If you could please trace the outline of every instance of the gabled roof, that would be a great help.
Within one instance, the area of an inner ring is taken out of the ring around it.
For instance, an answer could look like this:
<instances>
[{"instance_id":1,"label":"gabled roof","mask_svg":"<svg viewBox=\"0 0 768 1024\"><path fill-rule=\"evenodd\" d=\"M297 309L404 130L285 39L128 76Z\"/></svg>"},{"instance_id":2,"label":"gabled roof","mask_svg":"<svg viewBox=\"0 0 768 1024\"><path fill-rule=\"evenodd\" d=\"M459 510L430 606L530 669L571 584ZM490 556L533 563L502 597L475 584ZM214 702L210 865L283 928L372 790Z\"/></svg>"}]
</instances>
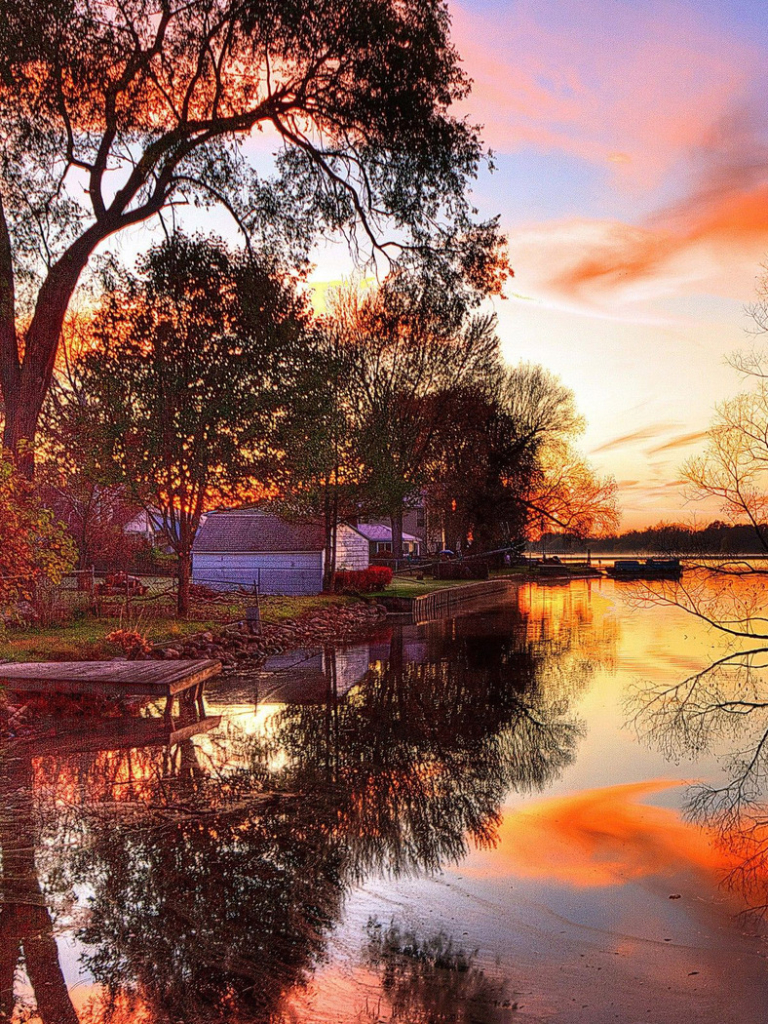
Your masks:
<instances>
[{"instance_id":1,"label":"gabled roof","mask_svg":"<svg viewBox=\"0 0 768 1024\"><path fill-rule=\"evenodd\" d=\"M325 532L322 523L289 520L276 515L252 511L233 511L229 512L215 512L208 515L197 533L193 546L193 553L213 552L222 553L265 552L299 552L322 551L325 545Z\"/></svg>"},{"instance_id":2,"label":"gabled roof","mask_svg":"<svg viewBox=\"0 0 768 1024\"><path fill-rule=\"evenodd\" d=\"M358 523L354 528L370 541L385 542L392 542L392 532L391 527L381 524ZM417 542L418 538L408 533L403 532L402 536L404 540Z\"/></svg>"}]
</instances>

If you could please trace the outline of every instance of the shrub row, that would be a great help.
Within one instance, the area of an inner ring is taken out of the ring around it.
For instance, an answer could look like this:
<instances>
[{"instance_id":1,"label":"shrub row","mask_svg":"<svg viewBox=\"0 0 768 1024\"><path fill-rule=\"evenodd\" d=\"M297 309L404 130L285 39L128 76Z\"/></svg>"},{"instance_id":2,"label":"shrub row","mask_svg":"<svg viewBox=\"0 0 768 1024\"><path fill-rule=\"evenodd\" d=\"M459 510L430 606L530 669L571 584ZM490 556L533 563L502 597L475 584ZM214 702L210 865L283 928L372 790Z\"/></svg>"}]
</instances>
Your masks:
<instances>
[{"instance_id":1,"label":"shrub row","mask_svg":"<svg viewBox=\"0 0 768 1024\"><path fill-rule=\"evenodd\" d=\"M393 573L391 568L384 566L372 566L363 570L340 570L335 575L335 591L353 591L359 593L368 593L386 588L391 582Z\"/></svg>"}]
</instances>

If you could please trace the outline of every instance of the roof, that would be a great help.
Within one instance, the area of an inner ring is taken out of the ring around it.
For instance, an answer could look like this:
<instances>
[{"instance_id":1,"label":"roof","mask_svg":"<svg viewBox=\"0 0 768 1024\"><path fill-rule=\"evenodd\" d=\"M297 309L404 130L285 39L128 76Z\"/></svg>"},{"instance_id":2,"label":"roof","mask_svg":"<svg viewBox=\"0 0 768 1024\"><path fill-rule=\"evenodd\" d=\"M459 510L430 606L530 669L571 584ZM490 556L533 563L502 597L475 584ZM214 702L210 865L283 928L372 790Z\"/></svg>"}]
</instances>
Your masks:
<instances>
[{"instance_id":1,"label":"roof","mask_svg":"<svg viewBox=\"0 0 768 1024\"><path fill-rule=\"evenodd\" d=\"M358 523L354 528L370 541L387 542L392 542L392 528L382 524ZM403 531L402 538L408 541L417 541L419 538Z\"/></svg>"},{"instance_id":2,"label":"roof","mask_svg":"<svg viewBox=\"0 0 768 1024\"><path fill-rule=\"evenodd\" d=\"M235 512L217 512L209 514L197 533L193 546L193 553L211 552L224 553L261 552L297 552L322 551L325 546L325 532L322 523L290 520L276 515L250 511Z\"/></svg>"}]
</instances>

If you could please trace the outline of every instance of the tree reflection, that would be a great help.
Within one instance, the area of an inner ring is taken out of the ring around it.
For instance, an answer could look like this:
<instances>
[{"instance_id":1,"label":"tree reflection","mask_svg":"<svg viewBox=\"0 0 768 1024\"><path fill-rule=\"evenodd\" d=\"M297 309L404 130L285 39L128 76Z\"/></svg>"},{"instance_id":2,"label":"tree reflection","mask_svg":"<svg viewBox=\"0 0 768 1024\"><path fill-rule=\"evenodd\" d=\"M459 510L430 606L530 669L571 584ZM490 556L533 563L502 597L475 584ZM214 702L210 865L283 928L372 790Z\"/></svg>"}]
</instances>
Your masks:
<instances>
[{"instance_id":1,"label":"tree reflection","mask_svg":"<svg viewBox=\"0 0 768 1024\"><path fill-rule=\"evenodd\" d=\"M366 957L368 964L378 973L382 993L388 1005L385 1019L395 1024L490 1024L509 1020L510 1011L517 1008L507 994L505 981L488 975L477 963L477 952L467 952L443 932L421 939L393 923L386 929L376 920L370 920L367 929L369 939ZM379 1021L383 1018L378 1007L371 1020Z\"/></svg>"},{"instance_id":2,"label":"tree reflection","mask_svg":"<svg viewBox=\"0 0 768 1024\"><path fill-rule=\"evenodd\" d=\"M465 855L469 843L493 843L501 804L509 789L536 790L550 783L572 759L581 729L569 716L562 671L553 695L547 690L554 658L547 643L528 634L524 617L507 609L504 625L461 621L420 631L394 630L388 648L377 651L365 680L343 700L281 708L264 731L251 734L231 722L219 733L197 737L181 730L170 747L143 734L163 725L137 719L118 744L93 740L81 754L41 747L7 748L3 776L8 797L2 831L4 896L0 973L5 1013L10 1013L14 971L21 955L44 1024L77 1021L58 964L48 905L87 891L87 922L76 931L83 948L82 965L98 984L87 1018L94 1021L226 1022L279 1020L284 995L303 982L323 954L329 929L339 920L348 888L373 871L432 871ZM570 694L584 686L592 663L576 657L570 668ZM15 924L13 906L32 902L45 918ZM33 932L49 967L38 970L34 960ZM23 878L21 896L8 899Z\"/></svg>"},{"instance_id":3,"label":"tree reflection","mask_svg":"<svg viewBox=\"0 0 768 1024\"><path fill-rule=\"evenodd\" d=\"M19 964L23 961L29 981L34 990L38 1012L43 1021L59 1024L77 1024L78 1018L73 1008L60 965L54 933L54 924L39 881L35 861L35 850L30 819L32 795L32 773L30 759L23 757L5 758L0 779L0 838L3 856L2 888L2 911L0 915L0 1018L7 1019L13 1015L15 1001L14 984Z\"/></svg>"},{"instance_id":4,"label":"tree reflection","mask_svg":"<svg viewBox=\"0 0 768 1024\"><path fill-rule=\"evenodd\" d=\"M500 805L509 790L541 789L553 780L572 759L580 730L564 716L563 704L547 699L541 686L542 661L528 643L509 635L445 637L433 630L420 661L406 656L404 631L394 632L387 659L376 662L354 700L326 707L288 706L276 718L270 742L288 753L291 765L286 769L289 788L314 794L313 800L330 800L358 876L375 869L392 871L435 870L447 860L457 861L467 853L468 842L489 843L494 839Z\"/></svg>"},{"instance_id":5,"label":"tree reflection","mask_svg":"<svg viewBox=\"0 0 768 1024\"><path fill-rule=\"evenodd\" d=\"M630 699L630 713L639 733L674 761L710 754L715 757L723 773L720 780L689 785L684 808L688 819L710 830L729 870L724 882L744 895L750 911L764 915L768 909L768 701L766 697L766 670L768 666L768 648L732 651L678 683L667 687L646 685L637 689Z\"/></svg>"}]
</instances>

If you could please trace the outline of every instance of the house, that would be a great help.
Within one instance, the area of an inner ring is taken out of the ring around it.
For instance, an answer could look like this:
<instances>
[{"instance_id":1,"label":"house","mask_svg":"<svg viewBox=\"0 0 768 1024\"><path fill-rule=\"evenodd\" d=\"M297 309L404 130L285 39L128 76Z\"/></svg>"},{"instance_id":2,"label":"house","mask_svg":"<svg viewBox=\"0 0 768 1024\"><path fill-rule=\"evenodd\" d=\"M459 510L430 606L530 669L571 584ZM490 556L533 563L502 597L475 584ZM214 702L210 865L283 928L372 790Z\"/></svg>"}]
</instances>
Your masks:
<instances>
[{"instance_id":1,"label":"house","mask_svg":"<svg viewBox=\"0 0 768 1024\"><path fill-rule=\"evenodd\" d=\"M369 557L373 558L392 551L392 527L379 522L372 523L358 523L354 529L366 538L369 544ZM403 544L403 555L411 554L417 556L421 553L421 543L419 538L411 533L403 532L402 536Z\"/></svg>"},{"instance_id":2,"label":"house","mask_svg":"<svg viewBox=\"0 0 768 1024\"><path fill-rule=\"evenodd\" d=\"M123 532L128 536L141 538L154 547L164 546L166 540L161 513L155 509L149 510L141 509L123 526Z\"/></svg>"},{"instance_id":3,"label":"house","mask_svg":"<svg viewBox=\"0 0 768 1024\"><path fill-rule=\"evenodd\" d=\"M263 594L305 595L319 593L322 589L326 560L324 527L320 522L290 520L278 515L256 510L218 511L208 514L194 541L192 555L192 582L218 589L253 588ZM339 569L363 569L369 566L369 542L358 530L345 524L338 524L336 544L336 564Z\"/></svg>"}]
</instances>

